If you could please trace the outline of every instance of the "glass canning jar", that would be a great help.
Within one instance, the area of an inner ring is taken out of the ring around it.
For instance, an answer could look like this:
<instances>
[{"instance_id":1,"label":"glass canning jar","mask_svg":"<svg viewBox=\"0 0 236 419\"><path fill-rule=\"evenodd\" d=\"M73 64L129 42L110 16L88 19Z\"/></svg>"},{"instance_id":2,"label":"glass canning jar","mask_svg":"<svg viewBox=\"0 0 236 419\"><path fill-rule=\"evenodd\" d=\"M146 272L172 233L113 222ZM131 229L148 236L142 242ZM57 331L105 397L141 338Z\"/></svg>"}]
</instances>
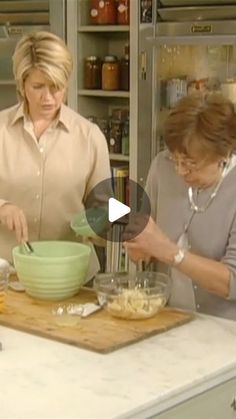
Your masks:
<instances>
[{"instance_id":1,"label":"glass canning jar","mask_svg":"<svg viewBox=\"0 0 236 419\"><path fill-rule=\"evenodd\" d=\"M118 0L117 11L117 23L121 25L129 25L129 14L130 0Z\"/></svg>"},{"instance_id":2,"label":"glass canning jar","mask_svg":"<svg viewBox=\"0 0 236 419\"><path fill-rule=\"evenodd\" d=\"M101 87L101 61L99 57L95 56L89 56L85 58L84 73L84 87L87 89L100 89Z\"/></svg>"},{"instance_id":3,"label":"glass canning jar","mask_svg":"<svg viewBox=\"0 0 236 419\"><path fill-rule=\"evenodd\" d=\"M105 90L119 90L119 64L118 60L116 56L105 56L104 61L102 67L102 89Z\"/></svg>"},{"instance_id":4,"label":"glass canning jar","mask_svg":"<svg viewBox=\"0 0 236 419\"><path fill-rule=\"evenodd\" d=\"M116 0L101 0L99 3L99 10L98 23L101 24L106 24L113 25L117 23L117 5Z\"/></svg>"},{"instance_id":5,"label":"glass canning jar","mask_svg":"<svg viewBox=\"0 0 236 419\"><path fill-rule=\"evenodd\" d=\"M99 2L101 0L90 0L90 7L89 11L90 23L93 24L98 24L98 18Z\"/></svg>"}]
</instances>

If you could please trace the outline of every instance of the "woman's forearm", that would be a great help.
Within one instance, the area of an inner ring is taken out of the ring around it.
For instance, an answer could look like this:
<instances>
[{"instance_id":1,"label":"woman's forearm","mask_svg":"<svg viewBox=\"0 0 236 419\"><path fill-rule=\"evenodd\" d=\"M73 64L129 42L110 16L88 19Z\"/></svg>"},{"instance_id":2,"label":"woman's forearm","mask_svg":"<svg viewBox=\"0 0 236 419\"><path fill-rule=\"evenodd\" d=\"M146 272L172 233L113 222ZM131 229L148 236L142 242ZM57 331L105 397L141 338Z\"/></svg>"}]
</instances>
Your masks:
<instances>
[{"instance_id":1,"label":"woman's forearm","mask_svg":"<svg viewBox=\"0 0 236 419\"><path fill-rule=\"evenodd\" d=\"M193 280L201 286L205 288L210 292L224 298L228 297L229 293L230 275L230 271L227 265L221 262L210 259L196 255L190 252L187 252L182 262L179 266L178 269L182 272L187 275Z\"/></svg>"},{"instance_id":2,"label":"woman's forearm","mask_svg":"<svg viewBox=\"0 0 236 419\"><path fill-rule=\"evenodd\" d=\"M208 291L208 292L213 293L221 297L225 298L229 295L230 272L228 266L221 262L210 259L194 254L189 251L187 251L182 262L175 268L182 272ZM178 246L174 243L170 241L168 248L169 248L162 260L164 262L171 265L173 263L174 257L178 250Z\"/></svg>"},{"instance_id":3,"label":"woman's forearm","mask_svg":"<svg viewBox=\"0 0 236 419\"><path fill-rule=\"evenodd\" d=\"M230 279L230 268L222 262L216 261L212 259L206 258L187 251L182 262L175 268L182 272L208 291L224 298L228 297L229 293ZM125 244L128 250L129 256L136 261L140 259L154 258L170 266L173 266L175 257L179 250L177 243L171 240L166 236L155 222L150 218L146 227L141 234L132 239Z\"/></svg>"}]
</instances>

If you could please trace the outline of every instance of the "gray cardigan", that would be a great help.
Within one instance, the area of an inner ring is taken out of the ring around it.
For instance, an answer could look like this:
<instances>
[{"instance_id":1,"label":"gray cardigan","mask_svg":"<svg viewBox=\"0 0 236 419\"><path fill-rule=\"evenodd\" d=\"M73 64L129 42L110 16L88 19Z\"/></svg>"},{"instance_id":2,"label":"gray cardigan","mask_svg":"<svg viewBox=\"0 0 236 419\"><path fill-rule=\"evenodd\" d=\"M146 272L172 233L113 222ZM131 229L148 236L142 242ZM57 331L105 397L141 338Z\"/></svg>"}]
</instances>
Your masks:
<instances>
[{"instance_id":1,"label":"gray cardigan","mask_svg":"<svg viewBox=\"0 0 236 419\"><path fill-rule=\"evenodd\" d=\"M196 213L193 218L188 230L188 240L191 247L191 252L199 255L219 261L221 260L228 265L231 273L229 298L224 299L210 293L190 280L192 292L195 299L195 306L197 310L209 314L229 318L236 320L236 200L236 170L235 161L233 161L233 166L224 179L216 196L204 213ZM150 168L147 181L146 190L151 202L152 216L158 223L160 227L173 241L177 242L184 230L184 226L188 221L192 213L188 198L188 186L180 176L176 173L173 161L168 158L168 151L162 151L154 159ZM205 189L201 191L198 197L198 205L204 206L215 186ZM181 307L181 299L185 294L185 289L181 288L180 295L175 298L174 305ZM188 281L186 281L186 300L188 293L187 286Z\"/></svg>"}]
</instances>

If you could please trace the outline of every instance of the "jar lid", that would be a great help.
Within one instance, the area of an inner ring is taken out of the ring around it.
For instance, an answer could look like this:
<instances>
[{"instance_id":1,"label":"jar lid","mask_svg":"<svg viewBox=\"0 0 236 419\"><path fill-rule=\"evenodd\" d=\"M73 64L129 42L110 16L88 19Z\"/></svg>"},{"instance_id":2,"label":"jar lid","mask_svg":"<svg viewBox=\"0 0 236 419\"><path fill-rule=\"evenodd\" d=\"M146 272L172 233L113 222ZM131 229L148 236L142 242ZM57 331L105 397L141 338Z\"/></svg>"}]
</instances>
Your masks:
<instances>
[{"instance_id":1,"label":"jar lid","mask_svg":"<svg viewBox=\"0 0 236 419\"><path fill-rule=\"evenodd\" d=\"M106 117L102 118L98 118L97 121L99 123L101 123L108 124L109 122L108 118L104 118Z\"/></svg>"},{"instance_id":2,"label":"jar lid","mask_svg":"<svg viewBox=\"0 0 236 419\"><path fill-rule=\"evenodd\" d=\"M116 62L117 61L117 57L113 55L108 55L110 56L105 56L104 58L104 62Z\"/></svg>"},{"instance_id":3,"label":"jar lid","mask_svg":"<svg viewBox=\"0 0 236 419\"><path fill-rule=\"evenodd\" d=\"M97 120L96 116L92 115L89 115L85 117L91 122L95 122Z\"/></svg>"},{"instance_id":4,"label":"jar lid","mask_svg":"<svg viewBox=\"0 0 236 419\"><path fill-rule=\"evenodd\" d=\"M111 124L115 124L120 125L124 122L120 119L116 119L112 118L111 120Z\"/></svg>"},{"instance_id":5,"label":"jar lid","mask_svg":"<svg viewBox=\"0 0 236 419\"><path fill-rule=\"evenodd\" d=\"M87 61L95 61L99 60L99 57L95 56L89 56L84 59Z\"/></svg>"}]
</instances>

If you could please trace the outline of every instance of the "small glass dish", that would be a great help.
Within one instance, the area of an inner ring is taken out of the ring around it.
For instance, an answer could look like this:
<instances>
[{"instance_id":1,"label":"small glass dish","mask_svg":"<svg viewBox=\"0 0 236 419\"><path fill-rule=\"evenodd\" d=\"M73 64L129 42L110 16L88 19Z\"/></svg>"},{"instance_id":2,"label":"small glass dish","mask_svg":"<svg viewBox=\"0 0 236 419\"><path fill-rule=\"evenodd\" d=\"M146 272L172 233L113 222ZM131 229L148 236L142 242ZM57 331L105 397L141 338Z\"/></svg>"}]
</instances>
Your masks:
<instances>
[{"instance_id":1,"label":"small glass dish","mask_svg":"<svg viewBox=\"0 0 236 419\"><path fill-rule=\"evenodd\" d=\"M79 323L83 313L83 306L79 304L60 304L52 308L52 314L57 325L66 327L69 326L75 326Z\"/></svg>"}]
</instances>

